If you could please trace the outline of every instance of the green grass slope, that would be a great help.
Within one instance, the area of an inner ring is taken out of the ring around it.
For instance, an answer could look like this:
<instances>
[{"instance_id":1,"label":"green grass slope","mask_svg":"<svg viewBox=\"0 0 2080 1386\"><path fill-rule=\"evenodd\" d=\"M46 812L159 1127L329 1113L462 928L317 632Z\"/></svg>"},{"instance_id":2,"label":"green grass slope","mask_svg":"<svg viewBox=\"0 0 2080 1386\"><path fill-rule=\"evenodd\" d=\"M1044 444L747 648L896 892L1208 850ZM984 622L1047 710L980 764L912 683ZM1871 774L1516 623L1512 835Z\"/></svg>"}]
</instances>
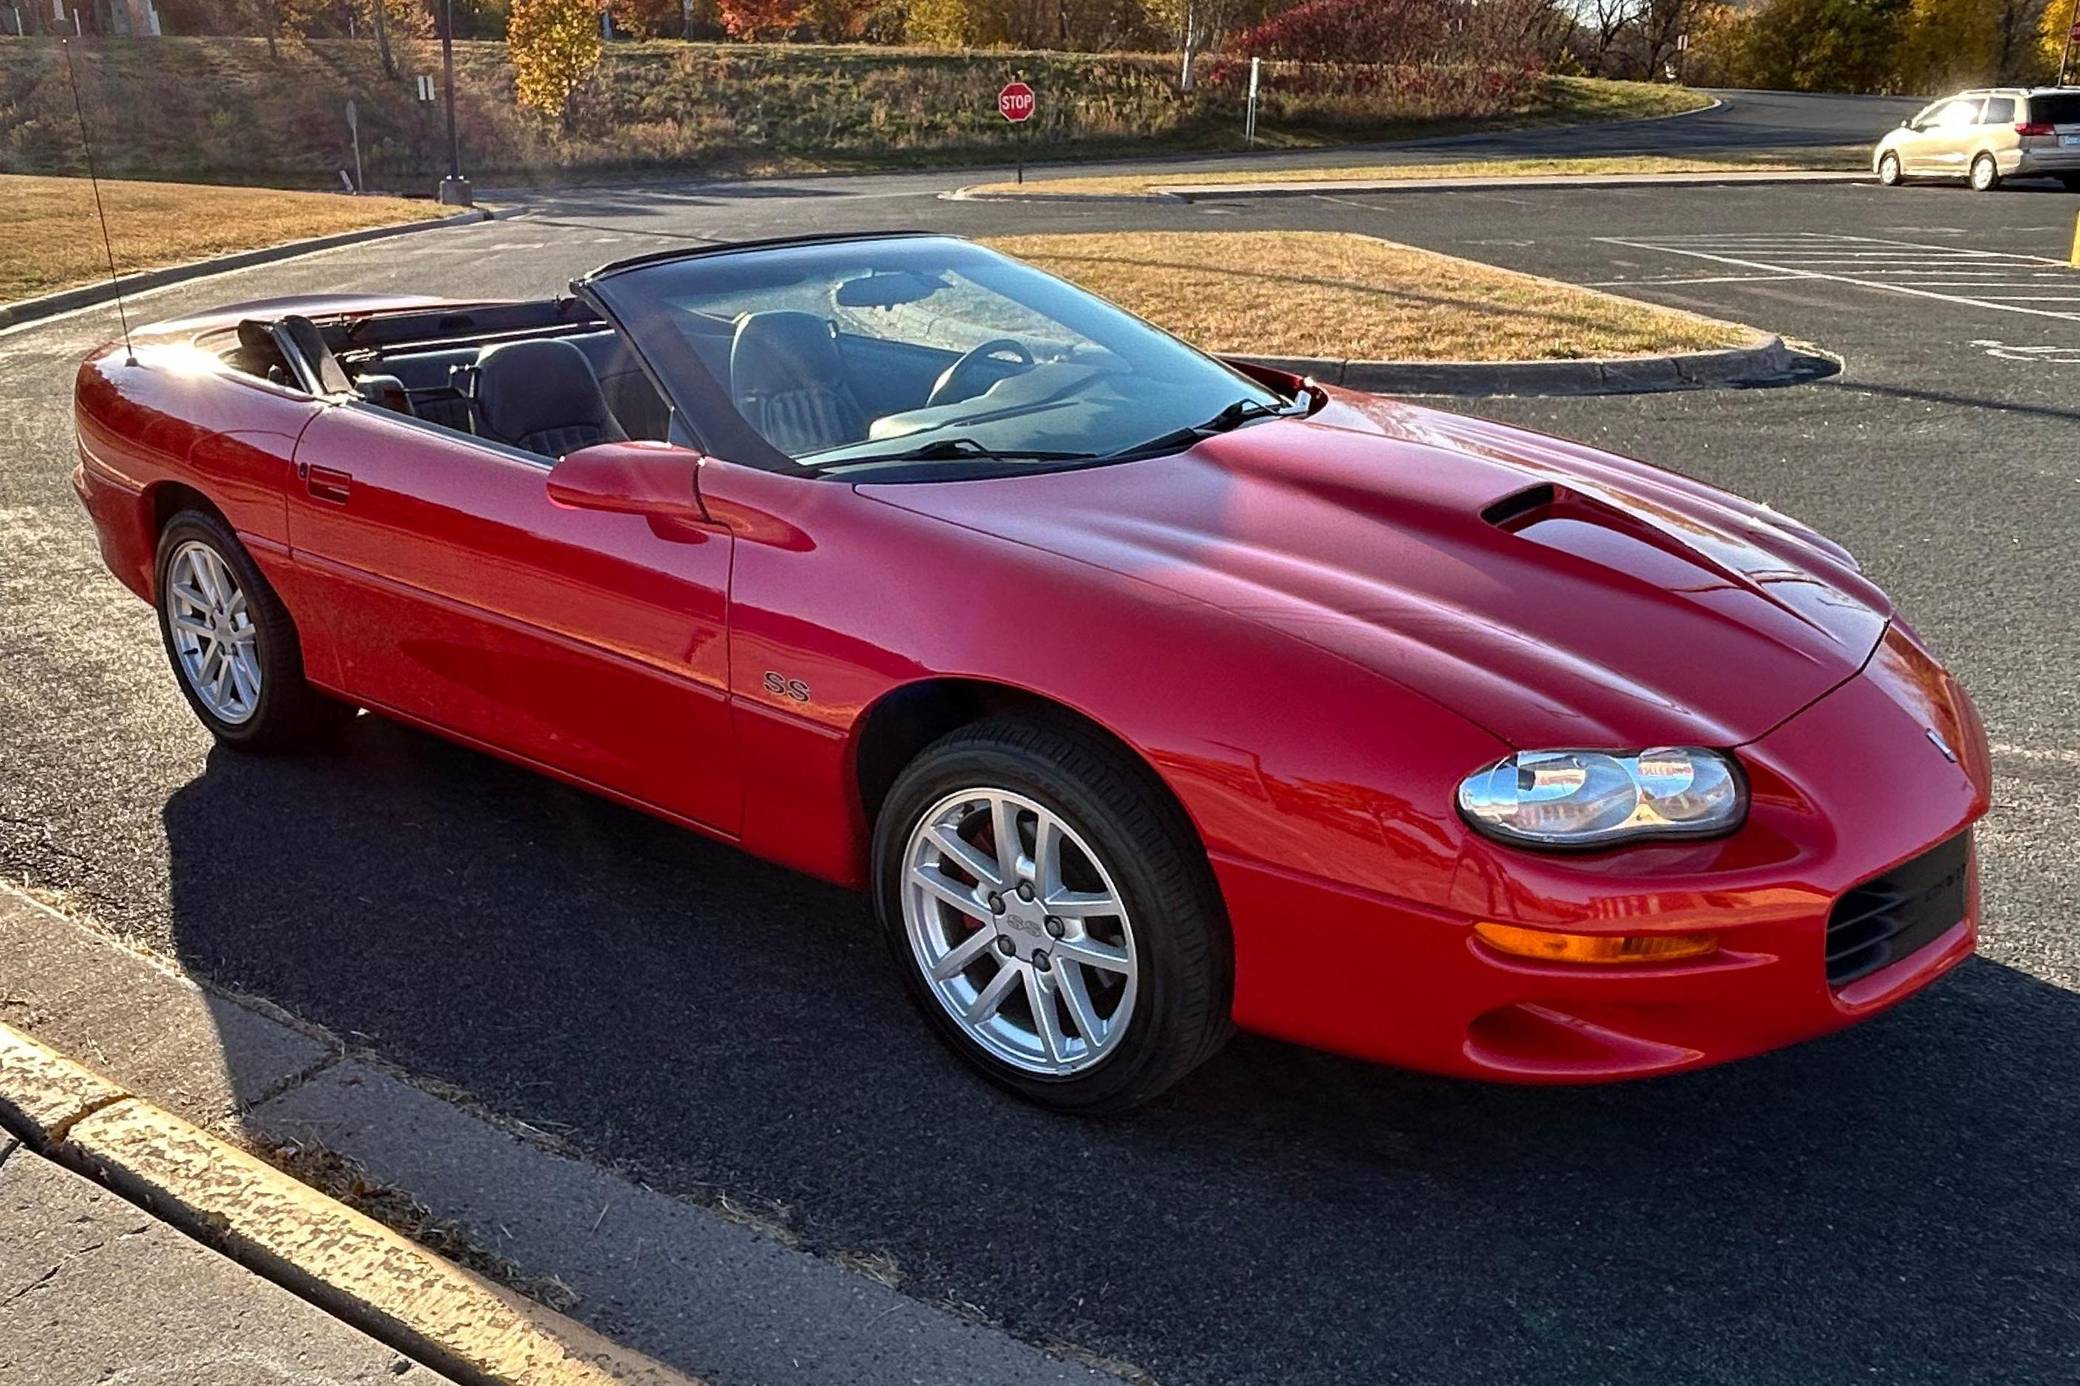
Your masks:
<instances>
[{"instance_id":1,"label":"green grass slope","mask_svg":"<svg viewBox=\"0 0 2080 1386\"><path fill-rule=\"evenodd\" d=\"M1229 76L1187 96L1176 92L1174 59L1165 55L990 51L950 52L847 46L648 43L614 43L598 76L578 98L568 129L518 110L503 44L458 43L458 108L466 171L480 180L570 180L587 177L878 167L1005 160L1014 153L1013 133L994 111L998 86L1018 76L1040 91L1040 115L1022 132L1031 155L1049 157L1237 147L1241 133L1240 83ZM342 109L350 97L359 107L364 165L370 187L423 191L445 168L441 107L416 101L413 75L440 71L437 46L399 45L399 75L384 76L372 41L285 41L274 61L258 38L91 41L77 63L104 171L120 176L326 187L353 161ZM1704 99L1677 88L1492 72L1455 73L1399 70L1321 86L1271 70L1260 132L1266 144L1306 145L1401 137L1503 123L1634 117L1697 107ZM84 167L62 57L54 41L0 41L0 172L77 173Z\"/></svg>"}]
</instances>

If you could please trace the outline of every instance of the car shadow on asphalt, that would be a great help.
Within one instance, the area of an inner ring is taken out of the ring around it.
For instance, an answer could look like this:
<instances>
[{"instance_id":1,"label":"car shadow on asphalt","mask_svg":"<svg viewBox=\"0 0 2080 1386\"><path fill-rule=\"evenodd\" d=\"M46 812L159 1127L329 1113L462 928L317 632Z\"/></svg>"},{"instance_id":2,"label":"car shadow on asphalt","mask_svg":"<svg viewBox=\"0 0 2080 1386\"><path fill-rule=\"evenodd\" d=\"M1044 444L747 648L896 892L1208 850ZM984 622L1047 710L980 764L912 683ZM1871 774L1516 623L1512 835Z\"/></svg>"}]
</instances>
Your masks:
<instances>
[{"instance_id":1,"label":"car shadow on asphalt","mask_svg":"<svg viewBox=\"0 0 2080 1386\"><path fill-rule=\"evenodd\" d=\"M975 1305L1031 1340L1063 1339L1140 1364L1164 1382L1606 1380L2056 1379L2072 1366L2080 1112L2080 997L1979 959L1910 1004L1843 1035L1710 1072L1604 1089L1524 1089L1433 1079L1241 1037L1168 1099L1129 1119L1098 1123L1054 1117L993 1094L940 1049L907 1006L864 901L438 739L364 716L332 752L263 760L221 750L165 805L175 948L188 968L268 998L411 1071L459 1088L673 1194L778 1207L806 1247L886 1253L911 1294Z\"/></svg>"}]
</instances>

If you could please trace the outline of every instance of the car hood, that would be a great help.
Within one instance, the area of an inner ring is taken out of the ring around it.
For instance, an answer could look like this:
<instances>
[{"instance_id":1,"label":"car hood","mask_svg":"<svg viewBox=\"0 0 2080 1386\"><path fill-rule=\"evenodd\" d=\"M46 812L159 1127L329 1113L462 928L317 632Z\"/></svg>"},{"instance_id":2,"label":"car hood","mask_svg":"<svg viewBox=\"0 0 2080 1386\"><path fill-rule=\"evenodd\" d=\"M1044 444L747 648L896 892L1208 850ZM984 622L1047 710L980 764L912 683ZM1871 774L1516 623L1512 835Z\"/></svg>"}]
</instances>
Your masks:
<instances>
[{"instance_id":1,"label":"car hood","mask_svg":"<svg viewBox=\"0 0 2080 1386\"><path fill-rule=\"evenodd\" d=\"M1212 438L1183 453L1124 464L977 481L860 485L862 495L1106 569L1282 631L1412 688L1516 746L1738 745L1761 735L1857 672L1882 636L1891 608L1843 550L1775 512L1662 470L1493 423L1338 391L1311 418L1268 421Z\"/></svg>"}]
</instances>

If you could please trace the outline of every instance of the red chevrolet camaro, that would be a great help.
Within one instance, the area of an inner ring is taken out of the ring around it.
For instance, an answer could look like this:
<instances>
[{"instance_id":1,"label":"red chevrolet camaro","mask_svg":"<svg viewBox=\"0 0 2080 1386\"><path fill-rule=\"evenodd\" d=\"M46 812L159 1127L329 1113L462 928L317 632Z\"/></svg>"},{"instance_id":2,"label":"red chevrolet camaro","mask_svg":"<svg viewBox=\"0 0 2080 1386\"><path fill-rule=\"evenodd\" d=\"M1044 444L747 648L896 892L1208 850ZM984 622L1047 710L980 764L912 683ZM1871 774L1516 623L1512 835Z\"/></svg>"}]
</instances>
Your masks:
<instances>
[{"instance_id":1,"label":"red chevrolet camaro","mask_svg":"<svg viewBox=\"0 0 2080 1386\"><path fill-rule=\"evenodd\" d=\"M1843 549L1778 513L1652 467L1510 428L1213 359L1050 275L955 238L914 234L803 239L671 252L608 266L543 302L282 299L159 324L88 359L77 376L78 487L115 576L156 606L175 676L199 719L228 746L276 749L338 727L360 708L422 726L832 881L872 890L899 969L928 1021L984 1074L1032 1100L1075 1111L1123 1110L1168 1088L1240 1028L1379 1061L1470 1077L1558 1083L1662 1074L1747 1055L1849 1025L1913 993L1971 953L1980 900L1970 827L1989 804L1989 752L1973 705Z\"/></svg>"}]
</instances>

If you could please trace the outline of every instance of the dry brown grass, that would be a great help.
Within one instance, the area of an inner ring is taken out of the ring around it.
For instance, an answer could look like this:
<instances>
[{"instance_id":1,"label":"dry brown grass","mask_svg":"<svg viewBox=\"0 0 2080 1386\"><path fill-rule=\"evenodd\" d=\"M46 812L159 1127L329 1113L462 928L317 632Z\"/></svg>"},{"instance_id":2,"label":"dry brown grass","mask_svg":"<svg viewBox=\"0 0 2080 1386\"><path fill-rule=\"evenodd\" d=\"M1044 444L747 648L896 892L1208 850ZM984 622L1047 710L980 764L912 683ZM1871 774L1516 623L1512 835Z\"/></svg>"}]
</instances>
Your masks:
<instances>
[{"instance_id":1,"label":"dry brown grass","mask_svg":"<svg viewBox=\"0 0 2080 1386\"><path fill-rule=\"evenodd\" d=\"M103 181L101 188L117 265L125 273L310 237L438 216L448 210L426 201L151 182ZM0 301L29 297L108 277L108 268L89 182L83 178L0 175Z\"/></svg>"},{"instance_id":2,"label":"dry brown grass","mask_svg":"<svg viewBox=\"0 0 2080 1386\"><path fill-rule=\"evenodd\" d=\"M1461 178L1617 174L1679 174L1735 170L1757 172L1863 169L1868 152L1860 148L1822 148L1750 154L1736 152L1701 157L1646 155L1511 159L1502 160L1250 169L1040 180L1030 180L1022 187L1011 182L979 185L976 191L1087 196L1141 195L1171 187L1201 187L1267 183L1416 181Z\"/></svg>"},{"instance_id":3,"label":"dry brown grass","mask_svg":"<svg viewBox=\"0 0 2080 1386\"><path fill-rule=\"evenodd\" d=\"M1400 361L1560 359L1640 355L1731 346L1753 340L1754 330L1352 233L1304 232L1163 232L1013 236L988 243L1099 293L1211 352L1252 355Z\"/></svg>"}]
</instances>

